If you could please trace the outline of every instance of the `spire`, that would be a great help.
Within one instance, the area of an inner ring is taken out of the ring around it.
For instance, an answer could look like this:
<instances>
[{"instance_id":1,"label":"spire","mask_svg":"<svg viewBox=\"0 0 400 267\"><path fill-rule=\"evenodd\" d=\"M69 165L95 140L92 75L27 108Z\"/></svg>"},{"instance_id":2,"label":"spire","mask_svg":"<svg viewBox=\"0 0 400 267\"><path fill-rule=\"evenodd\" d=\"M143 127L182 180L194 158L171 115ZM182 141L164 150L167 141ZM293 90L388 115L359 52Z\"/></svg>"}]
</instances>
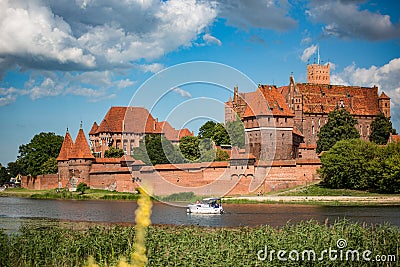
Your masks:
<instances>
[{"instance_id":1,"label":"spire","mask_svg":"<svg viewBox=\"0 0 400 267\"><path fill-rule=\"evenodd\" d=\"M94 158L92 154L89 146L82 128L79 131L75 141L75 143L72 148L69 158L80 159L90 159Z\"/></svg>"},{"instance_id":2,"label":"spire","mask_svg":"<svg viewBox=\"0 0 400 267\"><path fill-rule=\"evenodd\" d=\"M72 148L73 146L73 142L68 130L68 127L66 133L66 134L62 144L62 146L60 150L59 156L57 157L57 161L60 161L69 160L69 156L71 153Z\"/></svg>"},{"instance_id":3,"label":"spire","mask_svg":"<svg viewBox=\"0 0 400 267\"><path fill-rule=\"evenodd\" d=\"M318 59L317 64L320 65L320 57L319 48L319 44L317 47L317 61Z\"/></svg>"}]
</instances>

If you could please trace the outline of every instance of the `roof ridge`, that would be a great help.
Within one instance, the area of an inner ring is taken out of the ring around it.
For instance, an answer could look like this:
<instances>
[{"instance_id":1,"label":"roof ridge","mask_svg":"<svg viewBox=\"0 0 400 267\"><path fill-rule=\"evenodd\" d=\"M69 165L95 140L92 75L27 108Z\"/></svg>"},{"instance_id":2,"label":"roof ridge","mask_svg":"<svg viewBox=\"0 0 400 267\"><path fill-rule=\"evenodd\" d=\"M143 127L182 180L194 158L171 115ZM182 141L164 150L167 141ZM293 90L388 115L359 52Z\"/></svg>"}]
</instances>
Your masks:
<instances>
[{"instance_id":1,"label":"roof ridge","mask_svg":"<svg viewBox=\"0 0 400 267\"><path fill-rule=\"evenodd\" d=\"M69 155L70 155L74 144L71 136L69 133L68 128L67 131L61 147L59 154L57 158L57 161L60 161L69 160Z\"/></svg>"},{"instance_id":2,"label":"roof ridge","mask_svg":"<svg viewBox=\"0 0 400 267\"><path fill-rule=\"evenodd\" d=\"M86 139L83 129L81 128L79 131L74 144L71 151L69 158L89 159L93 159L94 157L91 152L90 148Z\"/></svg>"}]
</instances>

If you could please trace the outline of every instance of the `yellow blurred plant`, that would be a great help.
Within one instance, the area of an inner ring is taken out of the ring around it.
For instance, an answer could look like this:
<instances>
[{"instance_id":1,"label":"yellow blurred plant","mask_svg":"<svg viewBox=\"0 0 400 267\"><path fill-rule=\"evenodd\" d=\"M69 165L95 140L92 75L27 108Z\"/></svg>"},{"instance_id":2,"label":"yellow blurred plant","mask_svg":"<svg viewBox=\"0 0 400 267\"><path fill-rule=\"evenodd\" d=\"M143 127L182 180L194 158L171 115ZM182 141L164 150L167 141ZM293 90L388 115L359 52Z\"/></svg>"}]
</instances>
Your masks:
<instances>
[{"instance_id":1,"label":"yellow blurred plant","mask_svg":"<svg viewBox=\"0 0 400 267\"><path fill-rule=\"evenodd\" d=\"M146 190L139 188L140 197L138 200L138 206L135 212L135 233L135 241L131 255L131 264L123 258L118 263L118 267L141 267L146 266L147 262L146 249L146 235L147 227L152 223L150 218L152 209L152 202L150 197ZM95 262L93 258L90 256L87 267L99 267Z\"/></svg>"}]
</instances>

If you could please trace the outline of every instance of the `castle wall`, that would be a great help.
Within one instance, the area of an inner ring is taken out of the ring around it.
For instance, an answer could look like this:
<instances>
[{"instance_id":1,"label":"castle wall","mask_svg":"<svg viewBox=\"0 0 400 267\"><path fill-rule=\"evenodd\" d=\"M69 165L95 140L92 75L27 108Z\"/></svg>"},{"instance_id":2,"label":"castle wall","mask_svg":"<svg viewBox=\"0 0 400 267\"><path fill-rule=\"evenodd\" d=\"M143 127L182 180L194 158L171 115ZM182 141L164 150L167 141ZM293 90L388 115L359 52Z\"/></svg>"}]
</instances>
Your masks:
<instances>
[{"instance_id":1,"label":"castle wall","mask_svg":"<svg viewBox=\"0 0 400 267\"><path fill-rule=\"evenodd\" d=\"M58 188L58 174L49 174L45 175L40 175L36 177L30 176L21 176L21 187L33 190L46 190Z\"/></svg>"},{"instance_id":2,"label":"castle wall","mask_svg":"<svg viewBox=\"0 0 400 267\"><path fill-rule=\"evenodd\" d=\"M182 192L193 192L198 195L240 195L262 193L291 187L317 180L316 171L320 165L319 160L298 159L296 160L285 160L266 163L261 163L257 166L229 166L227 162L219 163L186 164L154 166L144 166L135 170L113 163L93 163L90 173L76 167L82 166L75 165L73 169L78 182L86 182L91 188L123 192L135 192L142 182L153 185L154 195L167 195ZM36 177L29 177L23 176L21 182L22 187L37 190L58 188L59 174L43 175ZM78 176L78 170L82 170Z\"/></svg>"}]
</instances>

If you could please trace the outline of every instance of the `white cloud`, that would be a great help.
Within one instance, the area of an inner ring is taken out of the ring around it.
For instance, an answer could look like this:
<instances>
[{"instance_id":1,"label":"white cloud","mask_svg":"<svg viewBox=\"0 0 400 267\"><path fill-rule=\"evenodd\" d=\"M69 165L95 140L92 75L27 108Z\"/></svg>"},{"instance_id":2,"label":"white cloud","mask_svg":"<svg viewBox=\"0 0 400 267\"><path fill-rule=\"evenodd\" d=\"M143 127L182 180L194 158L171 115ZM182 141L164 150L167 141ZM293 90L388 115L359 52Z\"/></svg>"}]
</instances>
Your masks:
<instances>
[{"instance_id":1,"label":"white cloud","mask_svg":"<svg viewBox=\"0 0 400 267\"><path fill-rule=\"evenodd\" d=\"M138 65L137 68L144 72L147 72L156 73L164 69L164 65L159 63L154 63L150 64L146 64Z\"/></svg>"},{"instance_id":2,"label":"white cloud","mask_svg":"<svg viewBox=\"0 0 400 267\"><path fill-rule=\"evenodd\" d=\"M74 95L86 97L90 103L112 98L116 96L114 92L134 85L136 82L126 78L122 79L116 78L112 72L108 71L91 71L93 72L75 73L69 72L65 73L41 72L39 73L33 72L29 80L24 85L23 89L18 89L13 87L7 88L0 88L0 106L8 105L16 101L21 96L28 96L33 100L35 100L46 97L53 97L63 95Z\"/></svg>"},{"instance_id":3,"label":"white cloud","mask_svg":"<svg viewBox=\"0 0 400 267\"><path fill-rule=\"evenodd\" d=\"M306 48L303 52L301 56L301 59L303 62L307 62L310 58L310 57L316 53L318 46L316 45L311 45L310 47Z\"/></svg>"},{"instance_id":4,"label":"white cloud","mask_svg":"<svg viewBox=\"0 0 400 267\"><path fill-rule=\"evenodd\" d=\"M207 33L203 35L203 40L208 44L217 44L219 46L223 45L222 44L222 42L217 38L213 36L208 33Z\"/></svg>"},{"instance_id":5,"label":"white cloud","mask_svg":"<svg viewBox=\"0 0 400 267\"><path fill-rule=\"evenodd\" d=\"M183 46L189 46L214 20L217 14L214 4L205 1L187 0L188 1L172 0L167 1L155 0L142 1L136 0L128 1L106 0L93 1L89 0L72 1L68 0L38 0L34 1L14 0L2 0L0 4L0 60L13 64L0 64L0 73L4 73L5 68L13 68L17 65L25 69L37 69L41 70L56 69L65 71L76 70L84 70L109 69L133 67L132 63L141 59L152 60Z\"/></svg>"},{"instance_id":6,"label":"white cloud","mask_svg":"<svg viewBox=\"0 0 400 267\"><path fill-rule=\"evenodd\" d=\"M192 96L189 92L182 89L178 87L177 87L172 90L172 91L176 93L177 93L183 97L187 98L191 98Z\"/></svg>"},{"instance_id":7,"label":"white cloud","mask_svg":"<svg viewBox=\"0 0 400 267\"><path fill-rule=\"evenodd\" d=\"M382 40L396 38L400 38L400 23L393 24L389 15L380 14L379 12L372 12L365 9L361 9L360 4L363 1L347 1L327 0L325 1L313 0L310 5L310 9L305 12L314 22L321 22L326 24L323 28L323 32L327 35L343 38L355 38L371 40Z\"/></svg>"},{"instance_id":8,"label":"white cloud","mask_svg":"<svg viewBox=\"0 0 400 267\"><path fill-rule=\"evenodd\" d=\"M400 58L395 58L386 64L380 67L375 66L371 66L368 68L358 68L354 62L352 65L346 67L342 72L335 74L331 76L331 83L336 84L353 85L368 86L370 87L376 85L382 93L383 90L390 98L395 107L400 107Z\"/></svg>"}]
</instances>

